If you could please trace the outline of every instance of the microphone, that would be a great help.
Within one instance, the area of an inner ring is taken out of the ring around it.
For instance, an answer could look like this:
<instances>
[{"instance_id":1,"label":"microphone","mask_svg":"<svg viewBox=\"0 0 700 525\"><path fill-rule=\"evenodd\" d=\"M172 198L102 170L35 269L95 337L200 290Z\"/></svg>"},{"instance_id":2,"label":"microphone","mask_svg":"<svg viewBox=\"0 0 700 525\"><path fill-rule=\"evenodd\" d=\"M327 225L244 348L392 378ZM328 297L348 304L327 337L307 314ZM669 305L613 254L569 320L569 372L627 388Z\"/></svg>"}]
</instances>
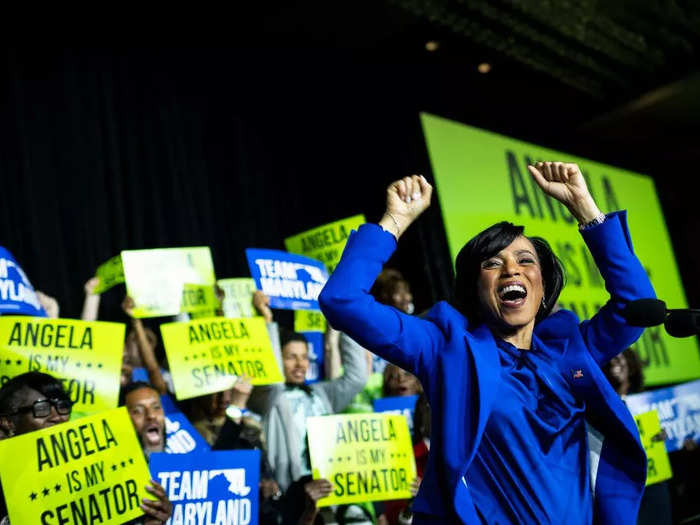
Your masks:
<instances>
[{"instance_id":1,"label":"microphone","mask_svg":"<svg viewBox=\"0 0 700 525\"><path fill-rule=\"evenodd\" d=\"M663 324L666 319L667 311L665 302L661 300L649 298L647 299L640 299L629 302L622 313L622 315L630 325L641 327L651 327Z\"/></svg>"},{"instance_id":2,"label":"microphone","mask_svg":"<svg viewBox=\"0 0 700 525\"><path fill-rule=\"evenodd\" d=\"M700 317L696 311L690 310L672 310L665 322L663 323L668 334L674 337L687 337L699 334L698 321Z\"/></svg>"},{"instance_id":3,"label":"microphone","mask_svg":"<svg viewBox=\"0 0 700 525\"><path fill-rule=\"evenodd\" d=\"M667 309L664 301L657 299L648 298L631 301L626 306L622 315L631 326L650 327L663 324L668 334L674 337L687 337L700 334L700 309Z\"/></svg>"}]
</instances>

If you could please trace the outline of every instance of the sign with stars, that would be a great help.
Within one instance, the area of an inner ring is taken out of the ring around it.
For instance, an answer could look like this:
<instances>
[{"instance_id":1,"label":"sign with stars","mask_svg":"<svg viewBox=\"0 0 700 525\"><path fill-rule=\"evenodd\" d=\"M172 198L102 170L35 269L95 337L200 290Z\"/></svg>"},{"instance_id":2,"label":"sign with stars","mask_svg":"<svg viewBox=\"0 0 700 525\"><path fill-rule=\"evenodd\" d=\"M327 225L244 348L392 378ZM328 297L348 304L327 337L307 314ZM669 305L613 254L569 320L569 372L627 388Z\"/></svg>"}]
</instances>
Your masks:
<instances>
[{"instance_id":1,"label":"sign with stars","mask_svg":"<svg viewBox=\"0 0 700 525\"><path fill-rule=\"evenodd\" d=\"M273 351L264 318L231 319L220 317L213 317L182 323L170 323L161 325L161 331L175 390L176 397L180 400L226 390L232 387L239 376L246 375L250 378L253 385L263 385L283 382L283 378Z\"/></svg>"},{"instance_id":2,"label":"sign with stars","mask_svg":"<svg viewBox=\"0 0 700 525\"><path fill-rule=\"evenodd\" d=\"M316 417L308 418L306 422L313 479L328 479L335 489L328 497L319 500L318 505L325 506L370 501L378 501L411 498L410 487L416 476L416 469L411 438L406 420L403 415L397 415L365 413Z\"/></svg>"},{"instance_id":3,"label":"sign with stars","mask_svg":"<svg viewBox=\"0 0 700 525\"><path fill-rule=\"evenodd\" d=\"M1 316L0 321L0 380L3 384L12 377L31 371L42 372L57 377L73 403L73 418L117 407L125 325L120 323L92 322L68 319L51 319L22 316Z\"/></svg>"},{"instance_id":4,"label":"sign with stars","mask_svg":"<svg viewBox=\"0 0 700 525\"><path fill-rule=\"evenodd\" d=\"M142 498L154 499L144 490L151 477L143 453L126 408L122 407L0 441L0 474L11 523L34 524L59 523L88 523L119 524L143 515L140 505Z\"/></svg>"}]
</instances>

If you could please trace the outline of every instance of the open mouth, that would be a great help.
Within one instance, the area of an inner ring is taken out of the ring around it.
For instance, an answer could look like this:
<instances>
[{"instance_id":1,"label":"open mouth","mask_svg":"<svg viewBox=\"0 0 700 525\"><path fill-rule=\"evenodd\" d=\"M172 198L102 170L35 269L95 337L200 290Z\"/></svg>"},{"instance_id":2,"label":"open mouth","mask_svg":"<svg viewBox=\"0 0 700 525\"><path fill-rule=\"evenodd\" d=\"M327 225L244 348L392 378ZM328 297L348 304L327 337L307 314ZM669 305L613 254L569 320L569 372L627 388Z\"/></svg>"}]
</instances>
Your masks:
<instances>
[{"instance_id":1,"label":"open mouth","mask_svg":"<svg viewBox=\"0 0 700 525\"><path fill-rule=\"evenodd\" d=\"M162 431L159 426L154 424L147 427L144 434L146 443L151 446L156 446L162 444Z\"/></svg>"},{"instance_id":2,"label":"open mouth","mask_svg":"<svg viewBox=\"0 0 700 525\"><path fill-rule=\"evenodd\" d=\"M516 283L511 283L499 288L498 295L503 305L507 307L513 308L521 306L524 304L527 296L527 290L522 284Z\"/></svg>"}]
</instances>

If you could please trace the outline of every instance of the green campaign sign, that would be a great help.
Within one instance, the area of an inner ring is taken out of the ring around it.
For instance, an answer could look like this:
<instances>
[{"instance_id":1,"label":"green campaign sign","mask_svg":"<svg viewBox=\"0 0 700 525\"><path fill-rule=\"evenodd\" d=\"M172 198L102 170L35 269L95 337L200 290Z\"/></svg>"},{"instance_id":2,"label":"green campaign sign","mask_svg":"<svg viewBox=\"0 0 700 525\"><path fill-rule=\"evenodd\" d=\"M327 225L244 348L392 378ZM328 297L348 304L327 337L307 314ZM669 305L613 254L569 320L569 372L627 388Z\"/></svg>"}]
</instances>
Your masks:
<instances>
[{"instance_id":1,"label":"green campaign sign","mask_svg":"<svg viewBox=\"0 0 700 525\"><path fill-rule=\"evenodd\" d=\"M285 246L288 252L313 258L324 263L331 274L340 259L350 232L366 222L363 214L354 216L323 225L285 239Z\"/></svg>"},{"instance_id":2,"label":"green campaign sign","mask_svg":"<svg viewBox=\"0 0 700 525\"><path fill-rule=\"evenodd\" d=\"M577 229L577 223L565 207L544 194L528 174L527 165L543 159L578 163L594 198L603 212L628 209L628 220L635 251L647 270L658 296L674 309L688 306L665 223L652 178L506 137L424 113L421 118L451 253L454 258L467 240L490 225L503 220L525 225L525 234L541 236L548 240L566 269L567 283L560 298L562 306L575 312L583 319L590 317L609 299L603 281ZM700 377L700 356L695 338L678 339L668 336L662 326L646 330L634 347L643 362L646 383L650 385L684 381Z\"/></svg>"},{"instance_id":3,"label":"green campaign sign","mask_svg":"<svg viewBox=\"0 0 700 525\"><path fill-rule=\"evenodd\" d=\"M121 257L121 253L111 258L97 268L95 276L99 278L99 282L94 291L95 294L101 294L118 284L124 283L125 279Z\"/></svg>"}]
</instances>

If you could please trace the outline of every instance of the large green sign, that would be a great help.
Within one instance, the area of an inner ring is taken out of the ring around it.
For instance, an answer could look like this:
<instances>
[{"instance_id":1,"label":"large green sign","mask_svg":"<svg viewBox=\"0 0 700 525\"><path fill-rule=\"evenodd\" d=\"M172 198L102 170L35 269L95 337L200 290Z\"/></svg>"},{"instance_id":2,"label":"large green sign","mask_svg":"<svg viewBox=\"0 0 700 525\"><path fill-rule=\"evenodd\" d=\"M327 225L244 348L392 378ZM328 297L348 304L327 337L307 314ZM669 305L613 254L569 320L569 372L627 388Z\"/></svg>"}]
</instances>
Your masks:
<instances>
[{"instance_id":1,"label":"large green sign","mask_svg":"<svg viewBox=\"0 0 700 525\"><path fill-rule=\"evenodd\" d=\"M635 251L647 270L658 296L672 308L687 307L686 300L661 209L652 180L648 177L499 135L427 114L421 116L451 254L454 258L467 240L480 231L498 221L507 220L526 226L526 234L542 236L548 240L563 263L567 274L567 284L559 300L563 306L574 311L582 318L590 318L608 299L602 279L577 229L577 223L565 207L544 194L530 177L526 165L541 160L577 162L599 207L604 213L626 208ZM682 381L700 377L700 357L696 338L676 339L667 335L662 326L648 329L634 347L643 362L646 384L651 385Z\"/></svg>"}]
</instances>

